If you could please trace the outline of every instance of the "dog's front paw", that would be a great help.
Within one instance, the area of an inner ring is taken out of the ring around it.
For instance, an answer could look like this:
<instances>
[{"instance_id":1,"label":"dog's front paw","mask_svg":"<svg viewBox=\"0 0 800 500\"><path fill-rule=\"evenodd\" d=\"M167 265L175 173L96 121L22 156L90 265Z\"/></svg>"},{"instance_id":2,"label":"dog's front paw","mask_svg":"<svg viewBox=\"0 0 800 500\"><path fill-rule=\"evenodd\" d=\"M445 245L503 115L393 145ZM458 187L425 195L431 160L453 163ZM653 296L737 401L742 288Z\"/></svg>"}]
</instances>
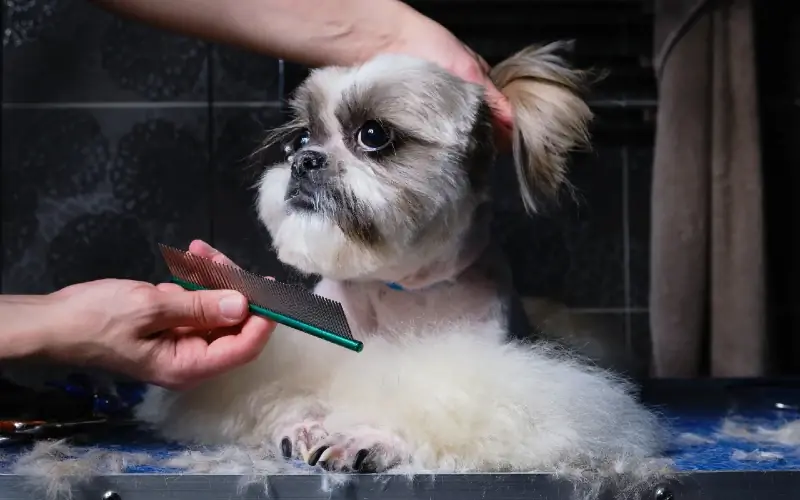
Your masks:
<instances>
[{"instance_id":1,"label":"dog's front paw","mask_svg":"<svg viewBox=\"0 0 800 500\"><path fill-rule=\"evenodd\" d=\"M403 441L392 433L367 427L361 427L348 432L334 434L321 441L309 454L307 462L310 466L318 465L327 471L370 473L376 473L383 472L404 462L408 458L407 447Z\"/></svg>"},{"instance_id":2,"label":"dog's front paw","mask_svg":"<svg viewBox=\"0 0 800 500\"><path fill-rule=\"evenodd\" d=\"M288 460L294 458L308 462L310 455L310 451L319 443L328 437L328 433L319 420L310 419L299 423L292 425L278 433L279 447L284 458Z\"/></svg>"}]
</instances>

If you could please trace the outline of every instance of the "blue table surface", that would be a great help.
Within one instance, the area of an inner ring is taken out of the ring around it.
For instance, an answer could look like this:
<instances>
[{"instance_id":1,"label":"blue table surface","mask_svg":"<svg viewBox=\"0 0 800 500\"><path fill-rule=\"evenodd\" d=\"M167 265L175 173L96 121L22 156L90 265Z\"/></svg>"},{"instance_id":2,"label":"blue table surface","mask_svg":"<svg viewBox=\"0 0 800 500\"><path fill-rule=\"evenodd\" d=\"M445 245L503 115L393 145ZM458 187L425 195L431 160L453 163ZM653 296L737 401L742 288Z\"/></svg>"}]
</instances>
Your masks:
<instances>
[{"instance_id":1,"label":"blue table surface","mask_svg":"<svg viewBox=\"0 0 800 500\"><path fill-rule=\"evenodd\" d=\"M721 434L721 425L727 419L756 426L775 428L800 418L800 383L788 386L740 385L710 384L700 385L681 383L656 392L645 399L668 423L674 435L667 453L680 471L800 470L800 446L790 446L742 439ZM141 431L121 434L113 439L100 442L92 445L103 449L130 452L144 452L163 459L184 451L179 444L161 442ZM0 473L7 473L16 457L29 448L25 447L11 448L0 449ZM182 471L148 466L132 466L126 471L130 473L178 473ZM757 451L774 453L771 458L764 460L743 459L741 455Z\"/></svg>"}]
</instances>

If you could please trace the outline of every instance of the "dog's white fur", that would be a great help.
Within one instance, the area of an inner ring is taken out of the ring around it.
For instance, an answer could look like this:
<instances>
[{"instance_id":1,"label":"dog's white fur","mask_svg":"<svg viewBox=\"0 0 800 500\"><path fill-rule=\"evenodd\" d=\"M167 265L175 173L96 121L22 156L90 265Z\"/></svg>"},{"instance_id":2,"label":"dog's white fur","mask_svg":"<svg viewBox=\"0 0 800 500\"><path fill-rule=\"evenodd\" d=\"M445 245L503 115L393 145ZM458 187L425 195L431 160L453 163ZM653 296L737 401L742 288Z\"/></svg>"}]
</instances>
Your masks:
<instances>
[{"instance_id":1,"label":"dog's white fur","mask_svg":"<svg viewBox=\"0 0 800 500\"><path fill-rule=\"evenodd\" d=\"M335 435L330 441L343 446L341 459L353 459L358 450L382 445L386 462L401 458L414 469L442 471L551 471L567 466L601 467L609 460L649 458L657 443L652 417L632 402L625 385L607 375L540 347L525 347L497 342L502 332L484 324L434 325L436 335L403 331L401 337L372 338L361 356L291 330L279 328L261 358L235 373L218 378L198 390L177 394L157 389L140 409L140 417L154 423L170 438L214 444L240 443L245 445L278 444L283 437L321 425L319 439Z\"/></svg>"},{"instance_id":2,"label":"dog's white fur","mask_svg":"<svg viewBox=\"0 0 800 500\"><path fill-rule=\"evenodd\" d=\"M360 450L369 450L369 459L376 470L437 471L630 471L659 453L662 435L656 418L634 400L629 383L568 353L541 343L509 340L506 306L494 275L477 264L495 258L481 208L489 196L470 182L465 169L483 95L481 88L449 75L434 65L402 56L382 56L357 68L326 68L313 72L292 102L299 117L289 128L302 128L312 119L328 132L313 148L329 156L332 182L352 203L350 217L381 236L379 243L358 238L336 219L337 207L312 212L293 210L286 201L292 160L268 168L259 185L258 214L271 233L279 259L305 272L323 275L315 293L342 302L356 337L365 342L360 355L280 326L261 355L250 364L182 393L153 388L138 409L138 417L154 425L164 436L189 442L278 448L289 437L293 456L307 458L321 446L329 446L319 459L335 471L351 468ZM524 199L534 209L534 187L550 195L563 182L565 154L582 139L590 112L574 91L578 75L555 56L556 45L526 50L501 64L492 74L518 110L515 148ZM346 145L348 131L337 112L347 97L357 104L379 86L379 98L364 106L379 105L390 122L404 128L419 143L385 160L369 159ZM386 281L400 282L406 290L388 289Z\"/></svg>"}]
</instances>

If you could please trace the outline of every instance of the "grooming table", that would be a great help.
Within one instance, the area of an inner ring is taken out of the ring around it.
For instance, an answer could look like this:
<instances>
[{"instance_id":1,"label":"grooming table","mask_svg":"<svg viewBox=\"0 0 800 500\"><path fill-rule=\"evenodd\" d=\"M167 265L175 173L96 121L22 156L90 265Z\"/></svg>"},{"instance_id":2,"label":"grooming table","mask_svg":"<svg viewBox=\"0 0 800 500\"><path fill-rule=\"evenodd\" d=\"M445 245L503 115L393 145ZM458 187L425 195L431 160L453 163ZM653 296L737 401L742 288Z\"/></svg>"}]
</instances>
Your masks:
<instances>
[{"instance_id":1,"label":"grooming table","mask_svg":"<svg viewBox=\"0 0 800 500\"><path fill-rule=\"evenodd\" d=\"M641 500L800 500L800 435L794 445L757 441L750 435L721 434L722 423L727 420L772 429L800 418L800 381L710 381L660 381L646 383L641 394L646 403L661 413L671 424L676 436L668 453L679 471L675 479L644 492ZM434 476L421 475L414 478L362 475L332 494L322 491L320 474L270 476L268 491L260 487L242 488L242 477L227 475L194 475L148 466L135 466L121 474L98 476L73 491L74 500L243 500L290 499L294 500L361 499L516 500L569 500L572 492L571 484L544 474L442 474ZM9 473L8 464L20 450L6 449L6 456L0 455L0 500L42 500L42 495L27 486L26 479ZM125 436L97 443L96 446L132 452L141 450L156 451L164 456L180 452L180 448L146 438Z\"/></svg>"}]
</instances>

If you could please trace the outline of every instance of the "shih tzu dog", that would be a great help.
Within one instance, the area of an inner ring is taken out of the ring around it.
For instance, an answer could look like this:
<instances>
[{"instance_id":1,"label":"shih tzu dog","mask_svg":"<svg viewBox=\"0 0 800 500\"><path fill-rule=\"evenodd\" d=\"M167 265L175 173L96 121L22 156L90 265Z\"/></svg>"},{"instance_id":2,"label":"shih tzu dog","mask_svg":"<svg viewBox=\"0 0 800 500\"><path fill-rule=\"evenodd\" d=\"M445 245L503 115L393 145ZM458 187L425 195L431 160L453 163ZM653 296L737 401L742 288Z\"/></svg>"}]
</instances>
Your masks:
<instances>
[{"instance_id":1,"label":"shih tzu dog","mask_svg":"<svg viewBox=\"0 0 800 500\"><path fill-rule=\"evenodd\" d=\"M491 112L480 86L467 82L426 61L399 55L383 55L357 67L330 67L314 70L292 97L293 120L270 136L270 142L285 145L286 160L265 169L258 186L257 211L270 233L279 259L303 272L322 276L315 293L343 303L355 337L365 342L359 355L291 329L279 327L258 360L183 393L152 388L138 409L138 416L169 438L198 443L272 447L278 458L298 459L331 471L379 472L394 471L464 472L471 471L617 471L659 454L662 434L656 417L637 403L627 381L568 352L530 338L512 317L514 299L509 272L489 233L491 206L489 179L495 152ZM591 111L578 94L584 74L567 66L559 56L560 43L527 48L496 66L490 76L515 107L513 151L522 199L530 212L560 191L565 182L567 154L586 140Z\"/></svg>"}]
</instances>

